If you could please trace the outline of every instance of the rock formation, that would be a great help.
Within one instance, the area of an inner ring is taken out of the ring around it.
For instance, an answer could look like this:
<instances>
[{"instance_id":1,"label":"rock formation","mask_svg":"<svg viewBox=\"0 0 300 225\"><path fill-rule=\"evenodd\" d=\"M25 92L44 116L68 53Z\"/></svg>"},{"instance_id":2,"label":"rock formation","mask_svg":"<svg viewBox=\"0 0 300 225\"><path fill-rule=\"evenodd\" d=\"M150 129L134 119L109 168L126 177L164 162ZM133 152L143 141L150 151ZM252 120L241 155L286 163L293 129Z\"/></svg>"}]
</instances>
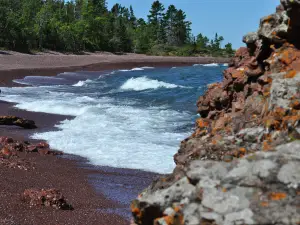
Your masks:
<instances>
[{"instance_id":1,"label":"rock formation","mask_svg":"<svg viewBox=\"0 0 300 225\"><path fill-rule=\"evenodd\" d=\"M154 224L158 225L201 224L300 224L300 140L300 62L300 0L281 0L281 5L277 7L276 13L261 19L258 31L246 35L242 38L247 47L243 47L238 50L228 69L224 71L224 78L223 82L210 85L205 95L199 98L197 105L200 116L196 123L196 128L192 136L183 141L178 152L174 157L177 166L172 174L156 181L132 202L132 211L135 224L143 225Z\"/></svg>"},{"instance_id":2,"label":"rock formation","mask_svg":"<svg viewBox=\"0 0 300 225\"><path fill-rule=\"evenodd\" d=\"M37 128L34 121L30 120L28 120L13 116L0 116L0 125L5 125L12 126L12 125L21 127L27 129L33 129Z\"/></svg>"},{"instance_id":3,"label":"rock formation","mask_svg":"<svg viewBox=\"0 0 300 225\"><path fill-rule=\"evenodd\" d=\"M42 155L61 155L62 153L58 151L50 150L49 146L46 142L41 142L37 144L31 144L27 142L22 142L16 141L11 138L7 137L0 137L0 166L4 166L10 168L17 168L23 170L35 169L34 168L34 166L29 163L24 157L20 157L21 152L22 153L34 153Z\"/></svg>"},{"instance_id":4,"label":"rock formation","mask_svg":"<svg viewBox=\"0 0 300 225\"><path fill-rule=\"evenodd\" d=\"M29 203L31 207L36 207L41 206L52 207L56 209L67 210L71 210L74 208L69 204L67 203L64 197L60 191L55 189L49 189L47 190L43 189L39 190L35 189L26 189L22 195L22 200Z\"/></svg>"}]
</instances>

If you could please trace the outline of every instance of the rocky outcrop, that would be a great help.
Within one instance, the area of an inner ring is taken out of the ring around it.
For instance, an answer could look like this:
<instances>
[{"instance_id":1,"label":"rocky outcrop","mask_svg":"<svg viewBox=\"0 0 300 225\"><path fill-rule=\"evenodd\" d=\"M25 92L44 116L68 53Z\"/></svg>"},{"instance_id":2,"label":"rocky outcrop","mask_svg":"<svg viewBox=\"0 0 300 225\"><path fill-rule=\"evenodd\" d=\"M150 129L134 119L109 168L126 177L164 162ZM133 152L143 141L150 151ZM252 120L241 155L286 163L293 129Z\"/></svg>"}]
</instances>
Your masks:
<instances>
[{"instance_id":1,"label":"rocky outcrop","mask_svg":"<svg viewBox=\"0 0 300 225\"><path fill-rule=\"evenodd\" d=\"M5 137L0 137L0 165L10 168L15 168L19 169L24 170L34 169L34 165L33 165L23 157L20 157L20 154L25 153L37 154L44 155L60 155L63 153L62 152L51 150L49 146L46 142L41 142L37 144L31 144L27 142L22 142L11 139L13 138Z\"/></svg>"},{"instance_id":2,"label":"rocky outcrop","mask_svg":"<svg viewBox=\"0 0 300 225\"><path fill-rule=\"evenodd\" d=\"M183 141L178 152L174 157L177 166L172 174L156 181L132 203L132 210L136 224L300 224L300 191L299 187L300 145L298 140L300 136L300 52L299 48L300 8L300 1L282 0L275 13L261 19L259 30L246 35L242 38L247 47L239 48L228 69L224 71L224 80L220 83L210 85L205 95L199 98L197 103L198 111L201 116L196 123L196 128L192 136Z\"/></svg>"},{"instance_id":3,"label":"rocky outcrop","mask_svg":"<svg viewBox=\"0 0 300 225\"><path fill-rule=\"evenodd\" d=\"M0 125L5 125L12 126L12 125L21 127L27 129L33 129L37 128L34 121L30 120L23 119L15 116L0 116Z\"/></svg>"},{"instance_id":4,"label":"rocky outcrop","mask_svg":"<svg viewBox=\"0 0 300 225\"><path fill-rule=\"evenodd\" d=\"M56 209L67 210L71 210L74 208L69 204L67 203L65 198L59 190L53 189L49 189L47 190L43 189L39 190L35 189L26 189L22 195L22 200L29 203L31 207L35 207L42 206L52 207Z\"/></svg>"}]
</instances>

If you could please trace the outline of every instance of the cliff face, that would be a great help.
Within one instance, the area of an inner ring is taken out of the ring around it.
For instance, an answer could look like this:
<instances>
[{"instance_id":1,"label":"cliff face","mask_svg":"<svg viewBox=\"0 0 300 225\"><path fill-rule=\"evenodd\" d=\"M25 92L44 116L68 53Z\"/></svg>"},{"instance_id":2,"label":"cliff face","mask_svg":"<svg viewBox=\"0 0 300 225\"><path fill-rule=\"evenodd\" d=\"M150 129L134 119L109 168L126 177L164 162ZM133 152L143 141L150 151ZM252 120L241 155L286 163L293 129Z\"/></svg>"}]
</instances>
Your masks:
<instances>
[{"instance_id":1,"label":"cliff face","mask_svg":"<svg viewBox=\"0 0 300 225\"><path fill-rule=\"evenodd\" d=\"M199 98L197 105L201 118L197 120L195 131L192 136L183 141L179 150L174 158L177 166L172 175L160 179L140 195L132 204L132 210L134 218L136 224L188 224L192 225L201 224L300 224L300 140L300 62L300 0L281 0L281 5L277 7L276 13L261 19L258 31L244 35L243 40L248 47L243 47L238 50L228 69L224 71L224 78L223 82L210 85L205 95Z\"/></svg>"}]
</instances>

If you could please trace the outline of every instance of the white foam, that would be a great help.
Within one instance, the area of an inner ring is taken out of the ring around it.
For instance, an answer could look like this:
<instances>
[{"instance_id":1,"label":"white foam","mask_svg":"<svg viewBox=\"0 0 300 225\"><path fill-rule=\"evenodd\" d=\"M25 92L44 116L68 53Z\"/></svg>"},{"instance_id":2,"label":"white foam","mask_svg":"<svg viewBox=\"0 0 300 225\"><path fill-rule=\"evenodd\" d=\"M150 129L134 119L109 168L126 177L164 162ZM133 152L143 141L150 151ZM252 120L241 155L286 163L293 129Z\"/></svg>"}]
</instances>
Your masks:
<instances>
[{"instance_id":1,"label":"white foam","mask_svg":"<svg viewBox=\"0 0 300 225\"><path fill-rule=\"evenodd\" d=\"M92 80L88 79L84 81L79 81L79 82L71 86L77 87L80 87L85 86L89 83L94 82Z\"/></svg>"},{"instance_id":2,"label":"white foam","mask_svg":"<svg viewBox=\"0 0 300 225\"><path fill-rule=\"evenodd\" d=\"M131 69L131 71L143 71L145 69L141 68L135 68Z\"/></svg>"},{"instance_id":3,"label":"white foam","mask_svg":"<svg viewBox=\"0 0 300 225\"><path fill-rule=\"evenodd\" d=\"M119 70L119 72L128 72L132 70L124 69L123 70ZM112 74L114 74L113 72Z\"/></svg>"},{"instance_id":4,"label":"white foam","mask_svg":"<svg viewBox=\"0 0 300 225\"><path fill-rule=\"evenodd\" d=\"M125 102L124 105L115 105L115 100L101 99L99 104L93 106L83 107L74 120L66 120L57 126L61 131L50 132L34 134L32 138L47 140L53 148L72 154L76 154L88 158L92 164L106 166L110 166L122 168L128 168L139 169L161 173L168 173L172 171L174 167L173 156L176 152L179 146L180 140L184 139L188 134L186 133L174 133L173 129L184 124L181 119L190 117L188 115L171 110L159 108L138 108L130 106ZM70 105L65 105L64 108L70 108ZM53 111L51 106L47 109Z\"/></svg>"},{"instance_id":5,"label":"white foam","mask_svg":"<svg viewBox=\"0 0 300 225\"><path fill-rule=\"evenodd\" d=\"M155 69L155 67L151 67L145 66L140 68L144 69Z\"/></svg>"},{"instance_id":6,"label":"white foam","mask_svg":"<svg viewBox=\"0 0 300 225\"><path fill-rule=\"evenodd\" d=\"M205 64L202 66L209 67L216 67L221 66L219 64L215 63L211 63L209 64Z\"/></svg>"},{"instance_id":7,"label":"white foam","mask_svg":"<svg viewBox=\"0 0 300 225\"><path fill-rule=\"evenodd\" d=\"M224 63L222 66L227 67L230 65L228 63Z\"/></svg>"},{"instance_id":8,"label":"white foam","mask_svg":"<svg viewBox=\"0 0 300 225\"><path fill-rule=\"evenodd\" d=\"M0 99L12 102L17 102L17 107L21 109L39 112L51 113L75 116L75 118L64 121L58 125L59 131L47 132L33 135L34 138L47 140L53 148L69 153L87 157L93 164L97 165L146 170L161 173L170 173L174 168L173 156L178 150L180 141L190 134L176 130L188 123L191 117L188 113L179 112L163 107L151 107L139 108L132 101L126 101L122 100L119 104L117 99L106 97L92 97L95 95L83 96L78 93L65 93L57 90L57 87L27 87L25 88L1 88L2 92ZM145 77L130 79L138 83L138 87L145 83L144 88L155 88L162 87L173 88L178 86L155 80L151 80Z\"/></svg>"},{"instance_id":9,"label":"white foam","mask_svg":"<svg viewBox=\"0 0 300 225\"><path fill-rule=\"evenodd\" d=\"M129 90L140 91L149 89L168 88L172 88L183 87L177 85L155 80L150 79L144 76L143 77L133 78L131 78L124 83L120 88L122 90Z\"/></svg>"},{"instance_id":10,"label":"white foam","mask_svg":"<svg viewBox=\"0 0 300 225\"><path fill-rule=\"evenodd\" d=\"M208 64L196 64L192 65L195 67L198 66L211 67L217 67L221 65L216 63L215 63L212 63Z\"/></svg>"},{"instance_id":11,"label":"white foam","mask_svg":"<svg viewBox=\"0 0 300 225\"><path fill-rule=\"evenodd\" d=\"M85 85L86 83L86 81L79 81L79 82L71 86L77 87L81 87Z\"/></svg>"}]
</instances>

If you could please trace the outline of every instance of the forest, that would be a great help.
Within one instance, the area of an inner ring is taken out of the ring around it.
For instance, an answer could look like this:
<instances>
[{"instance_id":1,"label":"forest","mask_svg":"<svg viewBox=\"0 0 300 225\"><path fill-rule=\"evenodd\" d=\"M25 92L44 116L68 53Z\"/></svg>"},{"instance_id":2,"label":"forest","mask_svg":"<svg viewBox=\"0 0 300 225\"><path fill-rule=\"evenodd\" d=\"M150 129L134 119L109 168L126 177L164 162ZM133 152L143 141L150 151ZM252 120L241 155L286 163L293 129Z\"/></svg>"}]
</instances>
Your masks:
<instances>
[{"instance_id":1,"label":"forest","mask_svg":"<svg viewBox=\"0 0 300 225\"><path fill-rule=\"evenodd\" d=\"M193 35L191 29L191 22L187 20L185 12L171 4L167 8L159 1L154 1L150 8L149 13L146 20L142 18L137 18L132 7L127 8L119 4L115 4L111 9L108 9L106 0L74 0L70 1L58 0L0 0L0 48L30 53L36 51L51 50L69 53L95 52L104 51L122 54L123 53L140 53L152 55L179 56L192 56L190 55L231 57L234 53L231 42L223 45L224 37L216 33L214 38L210 39L203 34Z\"/></svg>"}]
</instances>

